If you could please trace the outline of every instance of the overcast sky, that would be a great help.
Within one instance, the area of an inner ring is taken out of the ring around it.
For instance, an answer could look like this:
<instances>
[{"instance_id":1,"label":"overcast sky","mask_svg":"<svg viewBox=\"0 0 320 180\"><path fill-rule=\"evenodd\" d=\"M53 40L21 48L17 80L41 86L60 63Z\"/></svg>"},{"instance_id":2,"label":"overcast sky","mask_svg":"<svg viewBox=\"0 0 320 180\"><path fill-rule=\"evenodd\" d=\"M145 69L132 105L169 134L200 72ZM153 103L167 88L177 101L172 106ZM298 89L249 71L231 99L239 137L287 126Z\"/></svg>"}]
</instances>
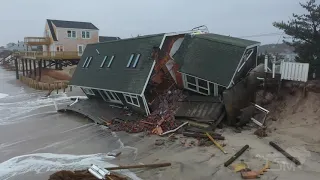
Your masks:
<instances>
[{"instance_id":1,"label":"overcast sky","mask_svg":"<svg viewBox=\"0 0 320 180\"><path fill-rule=\"evenodd\" d=\"M259 41L263 44L270 43L277 43L281 35L253 37L249 38L246 36L282 32L272 26L272 22L276 21L287 20L291 17L292 13L303 13L303 9L300 7L299 2L304 2L307 0L93 0L89 1L81 0L56 0L52 1L42 0L0 0L0 46L12 42L22 41L25 36L42 36L45 24L45 19L53 19L91 22L100 29L100 35L109 36L117 36L124 38L133 36L165 32L184 31L200 25L206 25L211 33L215 33L240 37L244 37Z\"/></svg>"}]
</instances>

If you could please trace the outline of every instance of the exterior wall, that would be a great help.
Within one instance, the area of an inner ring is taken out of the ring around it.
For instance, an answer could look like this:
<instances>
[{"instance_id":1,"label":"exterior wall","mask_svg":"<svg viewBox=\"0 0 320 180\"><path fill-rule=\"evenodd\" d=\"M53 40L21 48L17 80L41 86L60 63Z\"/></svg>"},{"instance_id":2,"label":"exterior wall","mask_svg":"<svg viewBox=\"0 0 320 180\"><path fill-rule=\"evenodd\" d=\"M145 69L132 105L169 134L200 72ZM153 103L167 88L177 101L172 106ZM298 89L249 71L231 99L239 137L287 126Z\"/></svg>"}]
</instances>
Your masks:
<instances>
[{"instance_id":1,"label":"exterior wall","mask_svg":"<svg viewBox=\"0 0 320 180\"><path fill-rule=\"evenodd\" d=\"M123 94L124 93L116 93L119 98L121 101L123 105L128 107L136 112L140 113L141 114L146 114L146 112L144 104L142 97L138 96L138 99L140 107L135 106L128 103L127 103ZM119 103L109 102L104 101L103 97L101 95L97 89L90 89L94 92L95 96L87 94L85 95L90 99L98 99L104 102L117 105L121 105ZM84 90L83 92L85 93Z\"/></svg>"},{"instance_id":2,"label":"exterior wall","mask_svg":"<svg viewBox=\"0 0 320 180\"><path fill-rule=\"evenodd\" d=\"M46 21L45 28L43 34L44 38L45 37L49 36L51 38L51 42L53 42L52 36L47 22ZM50 46L49 44L49 47L45 45L41 46L43 47L43 51L47 52L45 51L50 51L52 52L54 50L53 45L52 43Z\"/></svg>"},{"instance_id":3,"label":"exterior wall","mask_svg":"<svg viewBox=\"0 0 320 180\"><path fill-rule=\"evenodd\" d=\"M78 51L78 45L84 45L88 44L95 43L99 42L99 30L92 30L78 29L60 28L53 26L56 32L56 37L57 35L58 42L55 42L55 45L63 45L63 50L66 51ZM81 32L85 30L90 32L90 39L82 39ZM76 38L69 38L67 34L68 29L69 30L73 30L76 31Z\"/></svg>"}]
</instances>

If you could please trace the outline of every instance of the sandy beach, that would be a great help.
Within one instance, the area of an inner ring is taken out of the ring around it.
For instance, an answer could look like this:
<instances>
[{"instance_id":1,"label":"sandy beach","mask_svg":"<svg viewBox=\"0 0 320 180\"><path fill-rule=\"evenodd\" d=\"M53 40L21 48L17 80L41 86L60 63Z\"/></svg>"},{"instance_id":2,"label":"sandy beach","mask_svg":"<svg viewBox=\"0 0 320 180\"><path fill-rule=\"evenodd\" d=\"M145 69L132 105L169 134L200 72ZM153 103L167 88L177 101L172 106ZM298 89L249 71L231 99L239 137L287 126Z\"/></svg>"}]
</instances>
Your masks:
<instances>
[{"instance_id":1,"label":"sandy beach","mask_svg":"<svg viewBox=\"0 0 320 180\"><path fill-rule=\"evenodd\" d=\"M149 170L120 171L132 179L173 180L188 179L192 180L199 179L241 179L240 174L235 172L229 167L224 167L223 163L247 143L251 147L234 163L239 163L242 158L254 171L262 168L267 159L272 161L270 170L259 179L272 179L291 180L300 179L317 180L320 175L320 157L318 149L319 145L318 133L313 137L313 141L302 136L298 132L319 132L319 124L293 128L289 128L288 124L282 123L282 128L269 134L267 138L261 139L253 134L254 129L243 131L240 135L229 128L217 130L226 137L225 144L226 155L214 146L205 147L191 146L186 146L196 140L177 135L175 141L170 141L164 136L165 144L160 146L155 146L155 139L162 139L157 136L145 136L141 134L129 134L122 132L111 132L106 127L93 124L90 120L78 115L57 113L53 101L59 104L71 103L66 96L83 95L78 89L68 94L54 94L49 98L42 98L47 92L32 90L14 79L14 73L0 69L0 166L0 180L45 180L55 171L63 169L85 169L94 164L104 167L119 165L131 164L171 162L171 167ZM268 144L270 140L278 142L288 151L299 156L303 166L298 167L284 164L284 162L291 163ZM110 158L105 154L112 151L119 151L123 153L117 158Z\"/></svg>"}]
</instances>

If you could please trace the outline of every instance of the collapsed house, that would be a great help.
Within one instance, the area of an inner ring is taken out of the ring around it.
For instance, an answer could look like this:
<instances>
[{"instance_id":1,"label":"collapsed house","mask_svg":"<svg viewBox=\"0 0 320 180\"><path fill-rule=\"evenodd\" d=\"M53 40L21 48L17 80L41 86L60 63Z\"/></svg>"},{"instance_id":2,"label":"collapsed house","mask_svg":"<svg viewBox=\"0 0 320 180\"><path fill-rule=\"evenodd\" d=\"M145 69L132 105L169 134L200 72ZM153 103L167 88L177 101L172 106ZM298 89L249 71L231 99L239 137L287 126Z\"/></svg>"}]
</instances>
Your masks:
<instances>
[{"instance_id":1,"label":"collapsed house","mask_svg":"<svg viewBox=\"0 0 320 180\"><path fill-rule=\"evenodd\" d=\"M226 89L230 89L248 74L248 72L256 66L258 46L258 42L226 36L198 31L190 31L188 32L149 35L139 37L92 44L87 45L82 57L70 83L73 86L81 87L84 93L91 99L97 99L105 101L107 103L123 105L143 114L150 115L156 108L159 104L157 96L166 93L173 87L184 89L195 95L210 97L222 97L222 92Z\"/></svg>"}]
</instances>

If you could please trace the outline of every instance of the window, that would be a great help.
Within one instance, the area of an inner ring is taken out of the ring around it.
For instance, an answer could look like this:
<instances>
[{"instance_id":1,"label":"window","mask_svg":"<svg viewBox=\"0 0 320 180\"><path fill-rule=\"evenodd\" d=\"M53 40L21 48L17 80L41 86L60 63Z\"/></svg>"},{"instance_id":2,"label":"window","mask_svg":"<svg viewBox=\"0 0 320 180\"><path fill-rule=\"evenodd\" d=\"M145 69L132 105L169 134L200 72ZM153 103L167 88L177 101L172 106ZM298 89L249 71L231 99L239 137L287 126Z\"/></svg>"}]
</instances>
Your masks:
<instances>
[{"instance_id":1,"label":"window","mask_svg":"<svg viewBox=\"0 0 320 180\"><path fill-rule=\"evenodd\" d=\"M184 75L184 84L185 88L198 93L206 95L210 95L209 86L209 82L192 76L186 75Z\"/></svg>"},{"instance_id":2,"label":"window","mask_svg":"<svg viewBox=\"0 0 320 180\"><path fill-rule=\"evenodd\" d=\"M110 68L112 63L115 56L112 56L108 61L108 56L105 56L100 66L100 68L104 68L103 67L107 62L107 67Z\"/></svg>"},{"instance_id":3,"label":"window","mask_svg":"<svg viewBox=\"0 0 320 180\"><path fill-rule=\"evenodd\" d=\"M82 39L90 39L90 32L88 31L82 31Z\"/></svg>"},{"instance_id":4,"label":"window","mask_svg":"<svg viewBox=\"0 0 320 180\"><path fill-rule=\"evenodd\" d=\"M117 93L109 91L103 91L105 95L105 97L107 97L110 102L113 102L122 104L121 100L120 99L117 94Z\"/></svg>"},{"instance_id":5,"label":"window","mask_svg":"<svg viewBox=\"0 0 320 180\"><path fill-rule=\"evenodd\" d=\"M90 64L93 57L87 57L82 67L84 68L88 68Z\"/></svg>"},{"instance_id":6,"label":"window","mask_svg":"<svg viewBox=\"0 0 320 180\"><path fill-rule=\"evenodd\" d=\"M68 38L76 38L76 31L70 30L68 30L67 33Z\"/></svg>"},{"instance_id":7,"label":"window","mask_svg":"<svg viewBox=\"0 0 320 180\"><path fill-rule=\"evenodd\" d=\"M136 54L131 54L131 55L126 67L129 68L129 67L136 68L137 65L139 61L141 54L138 54L134 55ZM134 62L133 60L134 58Z\"/></svg>"},{"instance_id":8,"label":"window","mask_svg":"<svg viewBox=\"0 0 320 180\"><path fill-rule=\"evenodd\" d=\"M93 95L94 96L95 95L93 91L90 89L86 88L82 88L82 90L83 90L85 94L89 95Z\"/></svg>"},{"instance_id":9,"label":"window","mask_svg":"<svg viewBox=\"0 0 320 180\"><path fill-rule=\"evenodd\" d=\"M105 56L100 66L101 69L104 65L105 63L105 62L108 57L109 56Z\"/></svg>"},{"instance_id":10,"label":"window","mask_svg":"<svg viewBox=\"0 0 320 180\"><path fill-rule=\"evenodd\" d=\"M127 103L135 106L140 107L139 101L137 95L124 94L125 99Z\"/></svg>"},{"instance_id":11,"label":"window","mask_svg":"<svg viewBox=\"0 0 320 180\"><path fill-rule=\"evenodd\" d=\"M110 67L115 56L112 56L107 66L109 68Z\"/></svg>"},{"instance_id":12,"label":"window","mask_svg":"<svg viewBox=\"0 0 320 180\"><path fill-rule=\"evenodd\" d=\"M254 49L251 49L247 50L241 60L242 64L239 68L238 71L239 73L242 68L252 55L254 51L252 50Z\"/></svg>"}]
</instances>

